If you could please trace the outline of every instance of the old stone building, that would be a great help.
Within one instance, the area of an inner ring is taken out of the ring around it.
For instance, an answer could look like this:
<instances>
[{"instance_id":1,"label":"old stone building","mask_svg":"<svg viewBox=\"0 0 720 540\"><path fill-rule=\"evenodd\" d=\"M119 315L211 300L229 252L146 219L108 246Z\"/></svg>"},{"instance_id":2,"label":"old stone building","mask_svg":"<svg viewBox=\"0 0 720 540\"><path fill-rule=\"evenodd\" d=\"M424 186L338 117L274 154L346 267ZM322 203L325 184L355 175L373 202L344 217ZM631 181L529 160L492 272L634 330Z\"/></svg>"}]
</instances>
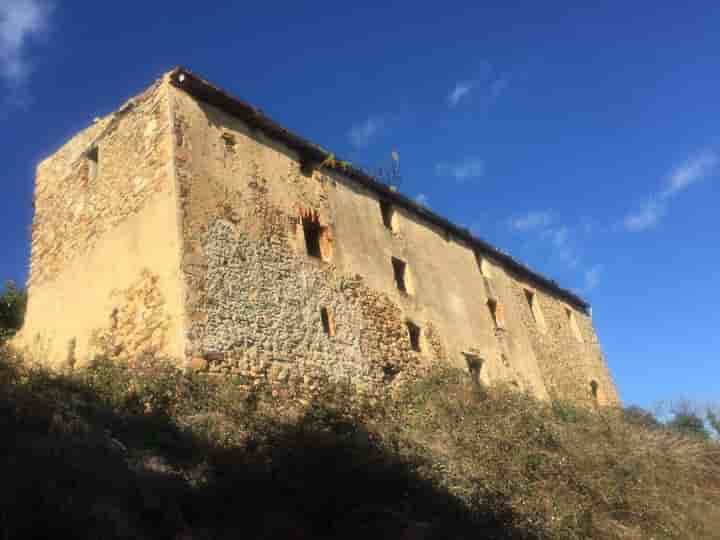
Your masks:
<instances>
[{"instance_id":1,"label":"old stone building","mask_svg":"<svg viewBox=\"0 0 720 540\"><path fill-rule=\"evenodd\" d=\"M586 302L477 238L286 129L256 109L179 67L113 113L96 121L37 167L27 319L15 343L56 365L81 365L98 354L129 361L145 353L171 357L184 366L272 379L276 384L313 384L321 378L352 383L360 392L382 391L438 361L462 368L483 382L505 381L544 399L555 396L591 403L616 404L618 397L601 352Z\"/></svg>"}]
</instances>

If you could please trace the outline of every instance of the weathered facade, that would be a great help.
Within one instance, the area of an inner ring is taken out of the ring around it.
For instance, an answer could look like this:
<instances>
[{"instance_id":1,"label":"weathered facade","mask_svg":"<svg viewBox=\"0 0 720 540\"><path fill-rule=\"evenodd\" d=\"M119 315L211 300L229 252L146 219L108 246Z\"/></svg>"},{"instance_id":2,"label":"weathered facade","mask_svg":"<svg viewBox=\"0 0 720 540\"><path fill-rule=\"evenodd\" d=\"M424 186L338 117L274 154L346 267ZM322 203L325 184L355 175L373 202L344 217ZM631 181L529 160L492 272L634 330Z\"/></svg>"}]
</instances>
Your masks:
<instances>
[{"instance_id":1,"label":"weathered facade","mask_svg":"<svg viewBox=\"0 0 720 540\"><path fill-rule=\"evenodd\" d=\"M343 381L366 393L381 392L437 361L463 368L484 382L506 381L541 398L555 397L611 405L619 402L584 301L478 239L273 122L262 113L179 67L109 117L98 120L38 166L27 319L17 343L58 365L81 365L97 354L130 361L144 353L168 356L189 367L270 379L276 384L315 385L321 380Z\"/></svg>"}]
</instances>

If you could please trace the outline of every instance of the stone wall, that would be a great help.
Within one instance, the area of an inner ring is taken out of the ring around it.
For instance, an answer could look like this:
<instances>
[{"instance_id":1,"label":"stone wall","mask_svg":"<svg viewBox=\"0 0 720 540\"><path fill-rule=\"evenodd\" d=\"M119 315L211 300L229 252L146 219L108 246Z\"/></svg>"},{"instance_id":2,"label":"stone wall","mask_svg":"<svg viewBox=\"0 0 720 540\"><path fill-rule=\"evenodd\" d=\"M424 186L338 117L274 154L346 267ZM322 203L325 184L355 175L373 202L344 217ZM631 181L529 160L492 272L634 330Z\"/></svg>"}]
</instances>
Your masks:
<instances>
[{"instance_id":1,"label":"stone wall","mask_svg":"<svg viewBox=\"0 0 720 540\"><path fill-rule=\"evenodd\" d=\"M522 326L531 338L550 397L570 400L575 402L588 404L611 405L619 403L619 398L605 361L590 317L556 298L517 279L516 285L513 289L516 308L521 315ZM532 290L545 324L541 326L536 320L528 303L525 290ZM579 335L575 334L567 312L571 313L576 322ZM597 390L593 392L592 381L597 382Z\"/></svg>"},{"instance_id":2,"label":"stone wall","mask_svg":"<svg viewBox=\"0 0 720 540\"><path fill-rule=\"evenodd\" d=\"M310 212L325 226L332 220L326 191L330 180L322 177L309 183L301 175L297 161L287 160L287 170L277 171L291 188L273 198L274 182L261 167L262 155L248 160L248 153L262 154L262 146L243 138L238 130L231 132L219 126L213 137L207 137L194 113L200 112L179 92L174 97L176 165L180 185L184 243L183 268L186 278L187 358L192 365L207 367L211 372L239 374L254 380L267 377L279 383L315 387L322 380L351 384L364 393L379 392L385 382L400 382L405 374L423 368L431 358L442 358L445 352L429 326L426 339L429 347L424 353L412 351L402 313L392 301L365 286L360 276L340 274L334 264L306 256L302 220ZM320 316L323 307L332 321L332 332L327 333ZM325 250L331 250L332 238L325 237ZM282 200L292 190L297 197Z\"/></svg>"},{"instance_id":3,"label":"stone wall","mask_svg":"<svg viewBox=\"0 0 720 540\"><path fill-rule=\"evenodd\" d=\"M394 208L391 231L383 222L378 197L335 171L302 169L299 155L223 112L174 89L172 99L177 177L180 181L183 234L183 268L186 278L186 361L213 372L312 384L319 378L349 382L367 390L399 382L436 360L467 369L470 362L480 360L479 380L488 383L504 381L547 399L550 383L553 394L586 401L591 379L608 388L604 402L617 400L609 377L603 378L602 365L589 318L575 310L578 325L588 334L588 344L566 343L571 331L555 314L565 315L565 303L546 294L541 301L554 305L547 314L548 331L540 341L527 321L528 309L518 279L489 257L478 259L472 247L401 208ZM302 223L310 215L323 232L320 257L308 256ZM408 262L409 295L397 290L390 261L393 256ZM421 328L420 353L414 349L408 334L408 321ZM332 319L332 336L325 332L321 312ZM487 302L491 301L503 324L498 325ZM572 365L573 350L582 360Z\"/></svg>"},{"instance_id":4,"label":"stone wall","mask_svg":"<svg viewBox=\"0 0 720 540\"><path fill-rule=\"evenodd\" d=\"M159 192L169 189L167 164L169 157L166 136L168 130L166 109L163 102L163 87L158 83L141 95L125 104L119 111L98 121L38 166L34 202L35 212L32 229L32 247L29 284L30 288L52 279L67 266L70 261L93 248L106 232L143 208L147 201ZM97 166L87 155L97 149Z\"/></svg>"}]
</instances>

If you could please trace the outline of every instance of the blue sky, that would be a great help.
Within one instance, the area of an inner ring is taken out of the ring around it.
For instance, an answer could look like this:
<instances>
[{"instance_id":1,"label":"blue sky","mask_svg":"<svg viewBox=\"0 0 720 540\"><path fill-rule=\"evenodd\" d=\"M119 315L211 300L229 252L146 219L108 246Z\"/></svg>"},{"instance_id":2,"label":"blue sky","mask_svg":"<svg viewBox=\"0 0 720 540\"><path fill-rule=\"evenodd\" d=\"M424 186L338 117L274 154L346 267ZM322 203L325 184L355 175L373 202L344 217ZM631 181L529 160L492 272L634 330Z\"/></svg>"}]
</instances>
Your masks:
<instances>
[{"instance_id":1,"label":"blue sky","mask_svg":"<svg viewBox=\"0 0 720 540\"><path fill-rule=\"evenodd\" d=\"M402 175L401 190L587 298L593 305L594 321L624 402L650 407L662 400L717 401L720 384L720 178L720 67L720 5L716 2L676 2L674 7L654 2L603 2L588 8L576 2L441 2L287 2L124 2L120 8L87 1L0 0L0 147L2 151L0 214L0 279L26 280L34 166L74 133L143 89L170 67L183 65L261 108L282 123L349 160L372 169L388 164L392 149L399 151Z\"/></svg>"}]
</instances>

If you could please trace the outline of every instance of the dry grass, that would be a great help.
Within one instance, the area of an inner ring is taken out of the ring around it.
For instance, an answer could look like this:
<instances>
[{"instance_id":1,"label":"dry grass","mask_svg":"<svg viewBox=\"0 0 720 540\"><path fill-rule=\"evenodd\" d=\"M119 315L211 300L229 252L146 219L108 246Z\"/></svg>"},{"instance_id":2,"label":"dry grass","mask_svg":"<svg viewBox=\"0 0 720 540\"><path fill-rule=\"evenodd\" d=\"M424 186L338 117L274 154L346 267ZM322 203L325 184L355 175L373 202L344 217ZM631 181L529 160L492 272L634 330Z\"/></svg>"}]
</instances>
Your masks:
<instances>
[{"instance_id":1,"label":"dry grass","mask_svg":"<svg viewBox=\"0 0 720 540\"><path fill-rule=\"evenodd\" d=\"M440 369L398 395L372 407L357 400L348 388L327 387L312 395L274 396L270 388L251 388L242 380L222 380L183 374L159 362L138 362L133 371L102 363L82 373L59 375L2 361L0 365L0 475L0 539L40 537L60 532L72 537L135 538L222 538L401 538L539 538L567 539L664 538L717 539L720 521L720 445L626 421L620 411L588 412L562 403L544 404L502 387L486 389L471 386L463 373Z\"/></svg>"}]
</instances>

